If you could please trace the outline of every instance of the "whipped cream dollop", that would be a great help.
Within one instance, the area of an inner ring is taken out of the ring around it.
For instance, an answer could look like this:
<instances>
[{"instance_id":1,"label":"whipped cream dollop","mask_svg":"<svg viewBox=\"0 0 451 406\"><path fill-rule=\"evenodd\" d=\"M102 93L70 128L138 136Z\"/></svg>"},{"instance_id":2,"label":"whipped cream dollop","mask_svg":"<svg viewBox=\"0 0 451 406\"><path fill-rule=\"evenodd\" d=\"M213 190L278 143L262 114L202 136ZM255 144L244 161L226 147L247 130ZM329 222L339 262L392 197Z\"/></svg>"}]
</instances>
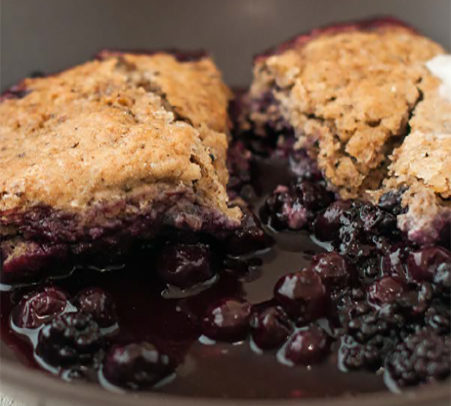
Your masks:
<instances>
[{"instance_id":1,"label":"whipped cream dollop","mask_svg":"<svg viewBox=\"0 0 451 406\"><path fill-rule=\"evenodd\" d=\"M438 77L442 82L442 83L439 89L441 96L451 101L451 54L441 54L443 55L438 55L426 62L426 66L434 76Z\"/></svg>"}]
</instances>

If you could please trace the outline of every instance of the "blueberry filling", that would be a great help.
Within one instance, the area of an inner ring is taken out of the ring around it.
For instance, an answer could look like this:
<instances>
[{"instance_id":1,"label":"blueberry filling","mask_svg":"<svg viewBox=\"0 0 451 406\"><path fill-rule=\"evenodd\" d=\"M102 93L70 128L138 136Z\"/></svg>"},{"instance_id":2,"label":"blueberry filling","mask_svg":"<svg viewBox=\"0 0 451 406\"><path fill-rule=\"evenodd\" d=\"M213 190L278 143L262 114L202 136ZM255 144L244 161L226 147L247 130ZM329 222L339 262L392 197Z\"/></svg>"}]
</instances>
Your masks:
<instances>
[{"instance_id":1,"label":"blueberry filling","mask_svg":"<svg viewBox=\"0 0 451 406\"><path fill-rule=\"evenodd\" d=\"M176 245L165 245L159 254L156 264L156 271L165 282L181 288L187 288L198 283L200 283L212 278L214 273L210 250L208 246L203 244L178 244Z\"/></svg>"},{"instance_id":2,"label":"blueberry filling","mask_svg":"<svg viewBox=\"0 0 451 406\"><path fill-rule=\"evenodd\" d=\"M263 304L254 308L251 316L250 323L252 334L252 338L258 347L264 349L271 349L280 347L286 340L293 330L293 326L292 322L282 307L272 304Z\"/></svg>"},{"instance_id":3,"label":"blueberry filling","mask_svg":"<svg viewBox=\"0 0 451 406\"><path fill-rule=\"evenodd\" d=\"M66 293L57 288L48 286L42 289L42 290L26 294L18 304L11 316L12 321L15 326L20 328L33 329L38 327L50 321L61 313L67 308L68 300Z\"/></svg>"},{"instance_id":4,"label":"blueberry filling","mask_svg":"<svg viewBox=\"0 0 451 406\"><path fill-rule=\"evenodd\" d=\"M75 306L82 312L85 313L90 314L95 322L102 328L112 327L117 321L115 306L112 298L108 293L99 288L87 288L80 292L77 296L74 301Z\"/></svg>"},{"instance_id":5,"label":"blueberry filling","mask_svg":"<svg viewBox=\"0 0 451 406\"><path fill-rule=\"evenodd\" d=\"M238 341L246 337L249 329L249 321L251 309L250 304L241 300L231 298L227 298L213 304L208 308L202 321L202 332L210 338L215 339L229 341Z\"/></svg>"},{"instance_id":6,"label":"blueberry filling","mask_svg":"<svg viewBox=\"0 0 451 406\"><path fill-rule=\"evenodd\" d=\"M140 343L133 343L122 346L113 346L106 355L103 365L103 374L106 380L112 384L126 389L137 390L148 389L172 373L173 367L168 356L162 353L150 342L142 342Z\"/></svg>"},{"instance_id":7,"label":"blueberry filling","mask_svg":"<svg viewBox=\"0 0 451 406\"><path fill-rule=\"evenodd\" d=\"M38 336L38 342L36 348L36 354L46 362L52 366L66 367L78 363L83 364L90 363L101 348L103 344L103 338L99 327L90 314L79 312L70 312L57 316L48 324L41 329Z\"/></svg>"},{"instance_id":8,"label":"blueberry filling","mask_svg":"<svg viewBox=\"0 0 451 406\"><path fill-rule=\"evenodd\" d=\"M302 329L291 336L284 349L284 355L286 359L296 364L310 365L318 362L325 357L328 352L329 347L328 338L325 332L315 325Z\"/></svg>"},{"instance_id":9,"label":"blueberry filling","mask_svg":"<svg viewBox=\"0 0 451 406\"><path fill-rule=\"evenodd\" d=\"M314 163L301 151L293 152L290 131L271 122L274 139L263 141L235 139L229 152L230 194L244 207L242 227L218 238L167 228L158 241L145 242L115 270L99 273L88 268L89 260L65 278L44 282L41 288L22 286L1 294L2 338L25 355L29 363L71 380L82 379L126 390L155 390L180 394L243 397L312 397L382 389L384 384L392 390L447 379L450 374L450 278L451 254L446 248L438 246L422 247L409 242L396 226L395 218L400 212L400 192L383 195L377 206L366 202L337 200L327 189ZM39 213L59 234L65 231L55 213ZM169 285L179 288L184 295L170 298L161 295ZM43 244L33 248L34 258L44 258L49 249ZM263 378L269 373L278 377L276 388ZM322 376L329 376L334 383L325 388ZM32 273L32 260L19 269ZM209 228L222 228L212 220ZM105 253L103 247L95 247L95 252ZM71 219L63 219L71 231ZM278 139L276 131L285 131ZM352 370L359 374L342 374Z\"/></svg>"}]
</instances>

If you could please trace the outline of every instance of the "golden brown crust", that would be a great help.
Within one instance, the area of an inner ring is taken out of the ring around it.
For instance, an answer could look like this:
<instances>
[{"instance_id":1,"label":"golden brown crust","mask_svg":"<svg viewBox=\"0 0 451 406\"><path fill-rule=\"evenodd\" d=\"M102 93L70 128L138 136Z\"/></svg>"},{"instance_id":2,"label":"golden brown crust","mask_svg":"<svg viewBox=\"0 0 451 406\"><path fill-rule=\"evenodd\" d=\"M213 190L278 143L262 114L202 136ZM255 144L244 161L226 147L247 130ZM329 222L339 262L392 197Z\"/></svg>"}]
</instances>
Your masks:
<instances>
[{"instance_id":1,"label":"golden brown crust","mask_svg":"<svg viewBox=\"0 0 451 406\"><path fill-rule=\"evenodd\" d=\"M228 209L225 187L228 178L225 162L227 143L227 105L230 94L213 62L208 57L192 62L179 62L170 54L159 53L153 55L115 54L100 60L92 61L55 75L44 78L24 80L24 87L29 92L24 98L4 100L0 105L0 214L41 205L68 212L80 212L99 203L125 200L131 191L160 182L190 188L194 191L198 204L216 209L232 219L240 219L239 209Z\"/></svg>"},{"instance_id":2,"label":"golden brown crust","mask_svg":"<svg viewBox=\"0 0 451 406\"><path fill-rule=\"evenodd\" d=\"M411 239L421 243L428 243L438 238L437 231L447 222L451 222L451 102L442 97L439 90L440 82L436 77L426 77L422 83L423 100L418 104L410 121L411 132L407 135L399 148L395 149L391 157L388 176L384 181L381 192L402 188L406 189L403 195L402 206L408 210L398 217L398 224L400 228L408 233Z\"/></svg>"},{"instance_id":3,"label":"golden brown crust","mask_svg":"<svg viewBox=\"0 0 451 406\"><path fill-rule=\"evenodd\" d=\"M250 95L256 98L268 91L272 91L279 103L281 113L294 129L299 141L297 146L305 147L317 157L319 166L332 187L344 198L355 198L368 189L374 189L379 187L388 163L387 156L405 133L410 115L421 98L421 82L430 75L423 62L444 51L439 45L403 26L383 26L370 30L348 30L321 34L307 42L303 41L279 54L257 61L254 71L255 78Z\"/></svg>"}]
</instances>

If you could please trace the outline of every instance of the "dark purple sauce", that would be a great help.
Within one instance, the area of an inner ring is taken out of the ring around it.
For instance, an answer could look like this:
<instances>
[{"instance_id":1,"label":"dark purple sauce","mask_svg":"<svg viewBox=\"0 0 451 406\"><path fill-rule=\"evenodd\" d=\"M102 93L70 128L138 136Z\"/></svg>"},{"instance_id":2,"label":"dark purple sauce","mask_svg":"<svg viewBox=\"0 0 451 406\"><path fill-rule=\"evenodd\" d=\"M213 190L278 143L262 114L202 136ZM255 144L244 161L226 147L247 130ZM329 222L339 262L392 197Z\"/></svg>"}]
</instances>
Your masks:
<instances>
[{"instance_id":1,"label":"dark purple sauce","mask_svg":"<svg viewBox=\"0 0 451 406\"><path fill-rule=\"evenodd\" d=\"M409 281L384 279L380 284L372 285L378 277L371 273L371 263L349 263L349 269L336 256L315 258L309 271L303 274L303 284L311 284L311 291L301 288L301 292L274 296L275 286L281 286L280 278L311 266L312 257L332 247L334 243L321 243L311 237L314 227L291 231L266 229L275 242L272 247L244 257L225 258L218 248L212 245L211 259L202 249L181 252L183 259L200 255L193 268L209 279L185 290L175 286L167 287L161 278L165 277L164 266L171 271L169 276L182 285L190 280L191 266L178 267L170 261L157 261L161 247L140 250L119 269L100 272L85 267L75 271L69 276L49 283L65 292L71 304L49 324L45 318L50 308L60 312L64 294L52 292L55 303L37 302L32 305L46 321L39 334L56 338L57 346L41 345L37 355L25 336L12 331L10 317L20 300L37 287L24 287L1 293L1 338L16 354L21 361L34 368L45 369L66 379L96 380L108 388L120 386L129 389L140 389L149 384L154 391L191 396L254 398L298 398L331 396L382 390L386 387L382 374L362 368L356 371L363 359L367 364L380 365L381 360L371 358L381 345L394 346L398 342L385 333L393 327L372 319L381 301L394 302L407 288ZM327 204L316 207L308 198L309 194L323 196L307 184L289 186L288 160L277 158L256 159L253 169L259 182L251 199L254 214L260 215L267 196L280 184L285 184L291 195L287 211L304 204L307 209L323 213L331 197L326 195ZM355 250L362 250L361 230L329 216L316 221L316 227L328 227L337 235L345 233L347 243L335 244L335 250L352 260ZM441 304L429 307L428 323L442 332L434 338L440 347L443 334L449 338L449 327L446 323L446 304L447 262L433 286L443 290ZM405 272L396 257L403 248L417 265L425 261L433 274L434 258L442 258L445 252L408 254L412 249L403 243L379 266L388 273ZM360 206L356 209L363 219L359 226L381 230L377 244L383 245L387 226L373 209ZM288 316L280 309L268 313L273 319L257 319L249 313L248 304L272 307L284 306L288 314L287 298L300 306L296 310L302 313ZM215 314L230 319L230 312L236 311L239 319L231 330L214 331ZM71 363L72 351L87 358L87 366L54 367L49 364L64 365ZM94 306L96 310L81 320L64 315L82 306L89 313ZM259 350L251 336L258 333L257 339L271 346L274 339L282 348ZM417 358L414 345L422 345L420 334L401 350ZM216 341L203 335L205 331L217 336L241 340L236 342ZM418 297L428 296L429 281L425 281L418 289ZM386 331L364 336L375 325L385 327ZM396 374L401 374L397 359L389 360ZM237 179L241 189L249 187L250 179ZM414 384L422 382L423 371L416 371ZM374 303L374 308L365 299L365 285ZM41 323L35 318L21 318L35 326ZM438 369L444 378L448 372L446 363ZM278 206L271 205L269 216L274 216ZM306 218L311 225L314 213L309 211ZM339 324L345 326L345 331L332 328ZM119 362L125 356L129 363L124 366ZM220 309L219 313L210 307L216 303ZM101 288L107 296L96 296ZM213 316L205 320L207 308ZM433 356L439 359L443 354L439 351ZM412 298L419 308L422 302ZM97 353L91 357L87 348ZM136 369L146 372L136 376ZM340 287L335 292L330 286Z\"/></svg>"}]
</instances>

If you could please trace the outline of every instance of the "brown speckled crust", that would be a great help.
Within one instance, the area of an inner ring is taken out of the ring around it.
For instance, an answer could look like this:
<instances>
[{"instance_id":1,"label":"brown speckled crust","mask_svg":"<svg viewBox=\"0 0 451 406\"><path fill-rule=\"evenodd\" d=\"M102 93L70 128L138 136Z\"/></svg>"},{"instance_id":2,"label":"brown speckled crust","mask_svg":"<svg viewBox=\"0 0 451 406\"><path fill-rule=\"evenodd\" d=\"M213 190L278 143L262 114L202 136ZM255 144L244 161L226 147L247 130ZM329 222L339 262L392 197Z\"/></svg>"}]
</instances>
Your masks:
<instances>
[{"instance_id":1,"label":"brown speckled crust","mask_svg":"<svg viewBox=\"0 0 451 406\"><path fill-rule=\"evenodd\" d=\"M97 233L107 224L114 229L112 221L134 221L141 212L150 212L154 201L158 201L160 209L151 212L163 217L161 197L170 192L183 193L185 203L178 208L183 212L177 212L173 203L166 223L177 226L181 224L199 230L214 232L213 223L229 229L238 226L241 215L239 208L229 208L225 187L228 179L225 161L226 157L228 124L227 107L230 94L212 60L208 57L180 62L176 57L165 53L146 54L103 53L101 58L45 78L25 79L19 87L25 90L17 97L4 97L0 106L0 239L52 240L55 245L65 220L71 219L69 230L74 241L98 239ZM33 214L48 209L58 221L47 231L41 218ZM61 236L60 240L68 244L70 239ZM25 217L29 223L29 228L23 227Z\"/></svg>"},{"instance_id":2,"label":"brown speckled crust","mask_svg":"<svg viewBox=\"0 0 451 406\"><path fill-rule=\"evenodd\" d=\"M25 79L24 86L29 92L24 98L5 100L0 106L0 213L42 204L70 211L82 210L87 206L103 200L122 199L132 188L162 180L195 187L200 201L212 205L232 216L237 214L227 209L227 200L224 187L227 181L225 162L227 118L226 109L229 93L212 61L206 58L196 62L179 63L172 55L158 54L150 56L125 54L98 61L93 61L47 78Z\"/></svg>"},{"instance_id":3,"label":"brown speckled crust","mask_svg":"<svg viewBox=\"0 0 451 406\"><path fill-rule=\"evenodd\" d=\"M423 100L418 104L410 121L411 132L407 135L399 148L395 149L391 157L391 163L388 176L384 181L382 191L403 187L407 189L403 196L402 204L408 211L398 217L398 223L401 229L407 232L410 239L422 244L430 243L438 238L438 233L445 224L451 222L451 103L442 97L439 92L439 79L432 77L427 77L422 84L423 94Z\"/></svg>"},{"instance_id":4,"label":"brown speckled crust","mask_svg":"<svg viewBox=\"0 0 451 406\"><path fill-rule=\"evenodd\" d=\"M256 59L254 70L254 80L250 92L252 98L257 99L270 90L276 98L280 113L295 130L299 147L306 147L317 158L319 166L332 187L344 198L355 198L365 190L378 188L388 163L387 156L405 133L410 115L421 98L421 81L429 74L423 63L436 55L444 52L440 46L401 25L387 24L362 25L357 24L344 29L324 30L303 41L292 41L290 46L275 55ZM257 121L268 119L258 112L252 119Z\"/></svg>"},{"instance_id":5,"label":"brown speckled crust","mask_svg":"<svg viewBox=\"0 0 451 406\"><path fill-rule=\"evenodd\" d=\"M403 187L404 192L402 204L408 211L398 217L398 225L411 239L420 243L430 243L437 239L441 228L451 221L450 185L451 163L451 104L439 96L438 87L440 83L425 66L425 62L437 55L445 52L442 47L396 21L377 20L316 30L308 35L301 36L277 48L274 53L257 57L254 69L254 80L249 95L251 121L256 129L263 128L266 122L280 122L280 116L292 128L298 140L296 147L307 149L316 159L331 189L336 191L343 198L366 198L377 202L382 193ZM262 112L262 101L270 93L275 101Z\"/></svg>"}]
</instances>

